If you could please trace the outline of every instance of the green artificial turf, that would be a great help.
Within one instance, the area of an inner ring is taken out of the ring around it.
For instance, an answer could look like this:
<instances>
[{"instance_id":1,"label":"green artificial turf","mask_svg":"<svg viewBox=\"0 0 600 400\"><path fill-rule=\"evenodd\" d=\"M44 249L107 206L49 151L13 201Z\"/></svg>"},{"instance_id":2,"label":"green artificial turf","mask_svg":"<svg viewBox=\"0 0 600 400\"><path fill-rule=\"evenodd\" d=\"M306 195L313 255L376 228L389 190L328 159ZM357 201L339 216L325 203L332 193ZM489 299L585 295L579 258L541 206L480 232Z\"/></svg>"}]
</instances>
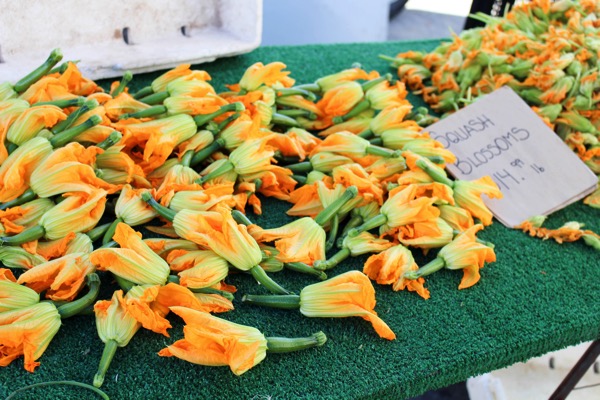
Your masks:
<instances>
[{"instance_id":1,"label":"green artificial turf","mask_svg":"<svg viewBox=\"0 0 600 400\"><path fill-rule=\"evenodd\" d=\"M267 294L250 276L239 274L227 279L238 288L234 311L220 316L229 320L256 327L269 336L307 336L321 329L329 339L323 347L292 354L268 354L264 361L240 377L233 375L227 367L212 368L191 364L175 358L161 358L155 353L182 337L182 323L177 317L170 317L173 327L168 338L141 329L127 347L118 350L102 388L112 399L206 399L385 398L402 399L441 387L551 351L599 337L600 318L600 256L598 252L580 242L563 244L532 238L521 232L510 230L496 222L478 236L496 244L497 262L484 266L479 283L470 289L456 290L462 274L458 271L441 271L426 279L432 298L425 301L412 292L393 292L389 286L375 285L377 296L376 310L398 336L395 341L381 340L367 322L359 318L321 319L303 317L298 311L275 310L240 304L244 293ZM246 67L255 62L284 61L298 83L306 83L359 62L365 69L392 72L387 63L377 58L379 54L393 55L406 50L432 50L439 41L260 48L250 54L220 60L198 67L209 71L217 90L224 90L223 83L237 83ZM94 317L78 316L64 322L33 374L25 372L21 358L0 371L0 398L4 397L14 390L33 383L58 380L74 380L91 384L104 344L97 338ZM546 224L552 228L572 219L584 223L590 230L600 231L600 212L579 203L551 215ZM58 386L35 389L25 393L17 399L71 399L100 398L83 390ZM268 199L264 201L264 215L249 217L263 226L272 227L291 221L285 214L290 205ZM297 292L305 285L316 282L313 278L288 271L273 274L275 279ZM345 262L330 272L331 276L353 269L361 269L366 257L359 257ZM158 73L135 77L133 89L147 85ZM111 295L109 283L104 283L104 299ZM423 102L411 96L419 106Z\"/></svg>"}]
</instances>

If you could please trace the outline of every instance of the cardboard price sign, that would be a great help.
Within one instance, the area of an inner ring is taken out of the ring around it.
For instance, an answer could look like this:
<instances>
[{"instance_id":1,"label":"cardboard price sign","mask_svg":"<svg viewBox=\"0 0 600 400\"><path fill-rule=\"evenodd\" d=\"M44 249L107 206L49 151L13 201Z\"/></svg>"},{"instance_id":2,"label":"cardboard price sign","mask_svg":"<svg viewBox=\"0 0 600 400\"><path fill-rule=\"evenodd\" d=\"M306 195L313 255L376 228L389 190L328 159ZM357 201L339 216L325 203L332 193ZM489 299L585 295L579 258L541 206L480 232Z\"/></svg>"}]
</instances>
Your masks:
<instances>
[{"instance_id":1,"label":"cardboard price sign","mask_svg":"<svg viewBox=\"0 0 600 400\"><path fill-rule=\"evenodd\" d=\"M514 227L532 216L549 214L582 198L594 190L598 182L596 176L530 108L511 88L503 87L444 119L426 128L432 137L454 153L457 158L456 163L447 165L447 169L456 179L473 180L489 174L505 196L501 199L487 199L484 194L484 201L498 220L508 227Z\"/></svg>"}]
</instances>

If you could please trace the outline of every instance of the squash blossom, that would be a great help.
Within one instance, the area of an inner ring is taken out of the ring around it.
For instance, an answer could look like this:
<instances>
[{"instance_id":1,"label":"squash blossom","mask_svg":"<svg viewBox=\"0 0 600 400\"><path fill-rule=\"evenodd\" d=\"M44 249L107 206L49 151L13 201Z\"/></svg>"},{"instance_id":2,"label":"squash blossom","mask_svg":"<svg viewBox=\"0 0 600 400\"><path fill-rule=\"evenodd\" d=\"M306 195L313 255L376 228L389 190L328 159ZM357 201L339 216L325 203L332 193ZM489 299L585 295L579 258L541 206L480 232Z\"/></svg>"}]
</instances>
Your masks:
<instances>
[{"instance_id":1,"label":"squash blossom","mask_svg":"<svg viewBox=\"0 0 600 400\"><path fill-rule=\"evenodd\" d=\"M46 212L40 219L40 226L44 228L46 238L51 239L58 239L63 237L72 232L86 232L97 225L104 212L107 196L107 192L102 189L93 189L89 195L85 193L67 193L62 196L66 198Z\"/></svg>"},{"instance_id":2,"label":"squash blossom","mask_svg":"<svg viewBox=\"0 0 600 400\"><path fill-rule=\"evenodd\" d=\"M179 271L180 285L191 288L202 288L211 287L218 284L226 278L229 272L229 267L226 260L210 250L193 250L195 251L172 252L167 259L172 271Z\"/></svg>"},{"instance_id":3,"label":"squash blossom","mask_svg":"<svg viewBox=\"0 0 600 400\"><path fill-rule=\"evenodd\" d=\"M415 291L426 300L430 297L429 292L423 285L425 281L422 277L416 280L409 280L404 278L403 274L409 271L419 270L409 249L402 245L396 245L378 254L370 256L364 266L363 272L373 280L380 284L392 284L394 291L404 290Z\"/></svg>"},{"instance_id":4,"label":"squash blossom","mask_svg":"<svg viewBox=\"0 0 600 400\"><path fill-rule=\"evenodd\" d=\"M15 199L22 194L29 188L31 175L37 167L52 151L52 146L48 140L40 137L36 137L28 141L11 153L0 167L0 202L6 202Z\"/></svg>"},{"instance_id":5,"label":"squash blossom","mask_svg":"<svg viewBox=\"0 0 600 400\"><path fill-rule=\"evenodd\" d=\"M136 284L157 284L161 285L166 283L169 273L169 267L165 260L151 250L144 242L141 237L141 233L135 231L125 223L118 223L113 239L120 245L120 248L99 248L90 254L90 261L98 270L105 271L109 271L116 275Z\"/></svg>"},{"instance_id":6,"label":"squash blossom","mask_svg":"<svg viewBox=\"0 0 600 400\"><path fill-rule=\"evenodd\" d=\"M293 85L295 81L288 76L291 72L282 70L286 68L286 65L280 62L273 62L266 65L260 62L258 62L247 68L239 82L240 88L246 91L252 91L257 90L261 85L272 86L275 84L280 84L285 87L289 87Z\"/></svg>"},{"instance_id":7,"label":"squash blossom","mask_svg":"<svg viewBox=\"0 0 600 400\"><path fill-rule=\"evenodd\" d=\"M325 246L326 234L322 227L313 219L308 217L304 217L278 228L268 229L263 229L255 225L249 226L249 233L257 242L262 243L274 242L276 248L280 253L275 257L284 263L295 262L301 262L311 265L317 260L321 260L325 259Z\"/></svg>"},{"instance_id":8,"label":"squash blossom","mask_svg":"<svg viewBox=\"0 0 600 400\"><path fill-rule=\"evenodd\" d=\"M45 258L37 254L32 254L21 247L15 246L2 246L0 249L0 262L7 267L19 269L29 269L35 266L43 263L47 261Z\"/></svg>"},{"instance_id":9,"label":"squash blossom","mask_svg":"<svg viewBox=\"0 0 600 400\"><path fill-rule=\"evenodd\" d=\"M12 124L8 130L6 138L11 142L20 146L29 140L37 136L40 131L45 128L51 128L59 122L67 118L66 114L58 107L53 105L42 105L40 106L34 106L23 111L19 116Z\"/></svg>"},{"instance_id":10,"label":"squash blossom","mask_svg":"<svg viewBox=\"0 0 600 400\"><path fill-rule=\"evenodd\" d=\"M128 184L121 189L121 191L115 206L115 215L121 221L130 226L137 226L148 222L157 216L157 213L145 202L141 198L141 189L134 189Z\"/></svg>"},{"instance_id":11,"label":"squash blossom","mask_svg":"<svg viewBox=\"0 0 600 400\"><path fill-rule=\"evenodd\" d=\"M96 302L94 306L94 311L96 318L96 325L99 338L105 345L98 371L94 377L93 385L100 388L104 380L105 375L116 352L117 348L126 346L141 326L141 325L126 309L125 302L122 290L118 290L113 293L111 300L104 300Z\"/></svg>"},{"instance_id":12,"label":"squash blossom","mask_svg":"<svg viewBox=\"0 0 600 400\"><path fill-rule=\"evenodd\" d=\"M302 314L308 317L332 317L336 318L358 316L370 322L379 336L392 341L397 337L384 321L378 317L374 309L376 303L375 296L375 291L368 277L361 272L353 270L342 274L325 281L306 286L299 295L245 295L242 300L254 304L278 308L291 309L299 309Z\"/></svg>"},{"instance_id":13,"label":"squash blossom","mask_svg":"<svg viewBox=\"0 0 600 400\"><path fill-rule=\"evenodd\" d=\"M480 278L479 270L483 267L485 262L492 262L496 260L496 256L493 248L481 243L477 241L476 234L479 230L483 229L483 225L478 224L457 235L455 239L440 250L436 258L424 266L415 271L404 272L404 278L413 280L430 274L437 271L442 268L455 270L462 269L463 273L463 277L459 285L459 289L469 288L478 282Z\"/></svg>"},{"instance_id":14,"label":"squash blossom","mask_svg":"<svg viewBox=\"0 0 600 400\"><path fill-rule=\"evenodd\" d=\"M24 368L30 372L34 372L35 368L41 364L35 360L40 358L57 332L61 324L61 318L55 306L51 303L43 302L26 307L0 313L0 366L4 367L10 364L13 360L22 355L24 356Z\"/></svg>"}]
</instances>

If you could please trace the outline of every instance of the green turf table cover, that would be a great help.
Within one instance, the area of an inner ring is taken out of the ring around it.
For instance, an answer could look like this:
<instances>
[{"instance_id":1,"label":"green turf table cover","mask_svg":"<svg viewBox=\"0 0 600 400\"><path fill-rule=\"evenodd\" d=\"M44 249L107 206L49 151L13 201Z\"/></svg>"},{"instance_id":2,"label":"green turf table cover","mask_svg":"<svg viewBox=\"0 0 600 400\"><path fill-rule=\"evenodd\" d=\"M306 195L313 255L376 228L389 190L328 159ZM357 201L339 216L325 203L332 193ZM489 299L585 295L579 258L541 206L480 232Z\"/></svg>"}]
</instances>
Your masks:
<instances>
[{"instance_id":1,"label":"green turf table cover","mask_svg":"<svg viewBox=\"0 0 600 400\"><path fill-rule=\"evenodd\" d=\"M426 279L432 298L426 301L411 292L393 292L390 286L375 285L377 296L376 310L398 336L395 341L381 340L367 322L359 318L305 318L299 312L261 308L240 303L243 293L267 294L248 274L233 276L227 280L239 288L234 302L236 310L219 316L232 321L256 327L269 336L307 336L321 329L329 339L324 347L291 354L268 354L264 361L240 377L233 375L228 367L212 368L191 364L176 358L160 358L156 352L182 337L182 322L176 317L169 317L173 325L169 338L141 329L127 347L118 349L102 388L112 399L267 399L326 398L406 398L577 343L598 338L600 329L600 254L582 243L559 244L532 238L521 232L508 229L496 222L478 236L496 244L497 261L481 270L481 281L470 289L458 291L461 271L441 271ZM298 83L309 83L321 76L336 72L358 62L367 70L393 72L378 54L394 55L407 50L432 50L440 41L425 41L286 47L262 47L249 54L220 60L198 67L209 71L217 90L224 90L224 84L238 82L246 67L256 62L283 61ZM91 384L103 349L103 343L97 338L94 317L78 316L65 321L41 360L41 364L32 375L24 370L22 357L0 371L0 397L4 398L15 389L38 382L61 380L74 380ZM550 228L571 220L582 222L591 230L600 231L600 212L578 203L552 215L546 223ZM28 390L16 399L70 399L99 398L95 394L76 388L54 386ZM290 205L282 202L266 200L263 216L248 216L265 227L279 226L292 220L284 214ZM297 292L306 285L315 282L314 278L286 271L274 275L275 279ZM328 274L333 276L351 269L361 269L366 257L348 260ZM133 91L148 84L158 73L136 76L132 85ZM110 298L112 288L104 276L102 298ZM414 104L423 104L418 98L410 97Z\"/></svg>"}]
</instances>

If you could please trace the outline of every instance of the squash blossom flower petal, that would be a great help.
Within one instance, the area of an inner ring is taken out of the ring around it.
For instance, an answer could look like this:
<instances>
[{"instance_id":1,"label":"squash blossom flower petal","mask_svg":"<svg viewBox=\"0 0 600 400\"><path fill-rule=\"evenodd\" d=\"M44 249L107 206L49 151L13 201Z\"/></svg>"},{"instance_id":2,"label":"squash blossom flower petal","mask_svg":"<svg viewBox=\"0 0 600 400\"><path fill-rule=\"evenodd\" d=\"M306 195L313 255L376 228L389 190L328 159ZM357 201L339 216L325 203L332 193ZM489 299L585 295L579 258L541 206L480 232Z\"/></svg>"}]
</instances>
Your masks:
<instances>
[{"instance_id":1,"label":"squash blossom flower petal","mask_svg":"<svg viewBox=\"0 0 600 400\"><path fill-rule=\"evenodd\" d=\"M130 226L136 226L148 222L157 216L156 211L141 199L141 191L145 189L134 189L128 184L121 189L121 192L115 206L115 213L116 217L121 219L124 223Z\"/></svg>"},{"instance_id":2,"label":"squash blossom flower petal","mask_svg":"<svg viewBox=\"0 0 600 400\"><path fill-rule=\"evenodd\" d=\"M28 141L11 153L0 167L0 202L5 202L13 200L22 194L29 188L31 175L37 167L52 151L52 146L48 140L40 137L36 137Z\"/></svg>"},{"instance_id":3,"label":"squash blossom flower petal","mask_svg":"<svg viewBox=\"0 0 600 400\"><path fill-rule=\"evenodd\" d=\"M492 199L501 199L503 195L494 181L489 176L485 176L473 181L455 180L453 186L455 203L460 207L469 211L472 216L481 220L483 225L487 226L491 224L493 215L481 199L481 194L485 194Z\"/></svg>"},{"instance_id":4,"label":"squash blossom flower petal","mask_svg":"<svg viewBox=\"0 0 600 400\"><path fill-rule=\"evenodd\" d=\"M390 197L385 201L380 210L381 214L386 216L387 222L380 228L384 233L388 229L423 221L433 220L439 216L439 210L432 204L436 199L425 197L416 197L418 188L416 185L410 185L405 188L400 190L390 192Z\"/></svg>"},{"instance_id":5,"label":"squash blossom flower petal","mask_svg":"<svg viewBox=\"0 0 600 400\"><path fill-rule=\"evenodd\" d=\"M194 190L183 190L178 192L173 195L168 204L171 209L178 211L185 209L196 211L209 211L219 204L227 204L233 207L233 192L234 188L232 184L226 183L228 184L219 184L208 187L206 189Z\"/></svg>"},{"instance_id":6,"label":"squash blossom flower petal","mask_svg":"<svg viewBox=\"0 0 600 400\"><path fill-rule=\"evenodd\" d=\"M380 337L392 340L397 337L382 319L378 317L374 309L376 303L375 296L375 291L368 277L360 271L350 271L322 282L306 286L300 293L300 312L307 317L343 317L358 316L370 322Z\"/></svg>"},{"instance_id":7,"label":"squash blossom flower petal","mask_svg":"<svg viewBox=\"0 0 600 400\"><path fill-rule=\"evenodd\" d=\"M129 114L141 111L150 108L151 106L135 99L129 93L123 92L103 104L106 115L111 121L118 121L120 116L124 114Z\"/></svg>"},{"instance_id":8,"label":"squash blossom flower petal","mask_svg":"<svg viewBox=\"0 0 600 400\"><path fill-rule=\"evenodd\" d=\"M16 281L20 284L24 284L39 293L46 290L46 297L52 300L59 301L72 301L77 295L85 283L86 276L94 271L94 267L89 260L89 254L81 253L72 253L36 266L23 273Z\"/></svg>"},{"instance_id":9,"label":"squash blossom flower petal","mask_svg":"<svg viewBox=\"0 0 600 400\"><path fill-rule=\"evenodd\" d=\"M185 252L184 254L172 252L167 261L169 262L171 270L175 271L179 271L180 283L183 286L193 288L203 288L210 287L217 284L226 278L229 272L228 261L211 251L201 250Z\"/></svg>"},{"instance_id":10,"label":"squash blossom flower petal","mask_svg":"<svg viewBox=\"0 0 600 400\"><path fill-rule=\"evenodd\" d=\"M14 223L21 226L25 228L29 228L35 225L38 225L40 219L43 214L54 206L55 204L51 199L43 198L39 198L23 204L19 207L24 213L13 220Z\"/></svg>"},{"instance_id":11,"label":"squash blossom flower petal","mask_svg":"<svg viewBox=\"0 0 600 400\"><path fill-rule=\"evenodd\" d=\"M449 225L455 230L461 232L466 230L475 224L470 213L466 210L462 208L450 205L443 204L438 206L438 208L440 211L440 217Z\"/></svg>"},{"instance_id":12,"label":"squash blossom flower petal","mask_svg":"<svg viewBox=\"0 0 600 400\"><path fill-rule=\"evenodd\" d=\"M387 249L393 246L393 244L387 240L379 238L368 232L362 232L358 235L353 237L346 235L344 238L342 247L347 248L353 257L360 255L373 252L378 253Z\"/></svg>"},{"instance_id":13,"label":"squash blossom flower petal","mask_svg":"<svg viewBox=\"0 0 600 400\"><path fill-rule=\"evenodd\" d=\"M167 329L171 327L170 322L164 318L169 312L169 308L173 306L178 306L205 312L219 312L233 310L233 304L226 299L222 299L230 305L226 310L203 303L189 289L174 283L170 283L164 286L152 285L135 286L129 290L125 298L125 306L128 312L145 328L168 337Z\"/></svg>"},{"instance_id":14,"label":"squash blossom flower petal","mask_svg":"<svg viewBox=\"0 0 600 400\"><path fill-rule=\"evenodd\" d=\"M311 266L317 260L322 260L326 258L325 251L326 233L322 227L313 219L309 217L304 217L278 228L268 229L263 229L254 224L249 227L249 232L256 241L261 243L274 242L279 254L275 257L283 263L297 262L302 262Z\"/></svg>"},{"instance_id":15,"label":"squash blossom flower petal","mask_svg":"<svg viewBox=\"0 0 600 400\"><path fill-rule=\"evenodd\" d=\"M63 195L64 200L46 212L40 219L40 224L45 230L45 236L49 239L58 239L63 237L72 232L79 233L88 231L97 225L104 212L105 206L107 199L107 192L102 189L93 189L89 195L85 193L67 193Z\"/></svg>"},{"instance_id":16,"label":"squash blossom flower petal","mask_svg":"<svg viewBox=\"0 0 600 400\"><path fill-rule=\"evenodd\" d=\"M126 346L141 326L141 324L128 312L126 308L122 290L118 290L113 293L111 300L102 300L97 302L94 306L94 310L96 318L96 324L98 335L102 342L106 343L110 341L115 341L120 348Z\"/></svg>"},{"instance_id":17,"label":"squash blossom flower petal","mask_svg":"<svg viewBox=\"0 0 600 400\"><path fill-rule=\"evenodd\" d=\"M0 313L0 366L6 366L19 356L24 355L24 368L31 373L40 363L35 361L41 357L61 325L61 318L55 306L51 303L42 302L24 308Z\"/></svg>"},{"instance_id":18,"label":"squash blossom flower petal","mask_svg":"<svg viewBox=\"0 0 600 400\"><path fill-rule=\"evenodd\" d=\"M266 357L267 341L264 335L258 329L227 321L207 313L183 307L171 307L171 311L183 318L186 324L184 328L184 338L162 350L157 354L167 357L174 356L193 363L208 366L229 366L232 372L237 375L241 375L260 362Z\"/></svg>"},{"instance_id":19,"label":"squash blossom flower petal","mask_svg":"<svg viewBox=\"0 0 600 400\"><path fill-rule=\"evenodd\" d=\"M183 187L191 185L201 176L191 168L178 164L176 164L168 171L156 192L155 198L159 199L168 194L177 191L179 187Z\"/></svg>"},{"instance_id":20,"label":"squash blossom flower petal","mask_svg":"<svg viewBox=\"0 0 600 400\"><path fill-rule=\"evenodd\" d=\"M7 311L21 309L38 303L40 299L38 293L34 290L10 280L5 280L0 277L0 313Z\"/></svg>"},{"instance_id":21,"label":"squash blossom flower petal","mask_svg":"<svg viewBox=\"0 0 600 400\"><path fill-rule=\"evenodd\" d=\"M483 225L477 224L457 236L453 241L442 248L436 256L444 261L444 267L448 269L462 269L464 275L459 286L459 290L473 286L480 278L479 269L483 268L485 262L492 262L496 261L496 256L493 249L476 241L476 234L479 230L483 229Z\"/></svg>"},{"instance_id":22,"label":"squash blossom flower petal","mask_svg":"<svg viewBox=\"0 0 600 400\"><path fill-rule=\"evenodd\" d=\"M90 254L90 261L96 266L98 270L105 271L107 270L125 279L137 284L157 284L161 285L165 283L169 274L169 267L165 260L151 250L144 242L141 237L141 233L135 231L125 223L119 223L116 228L115 234L113 238L120 246L120 248L101 248L96 250Z\"/></svg>"},{"instance_id":23,"label":"squash blossom flower petal","mask_svg":"<svg viewBox=\"0 0 600 400\"><path fill-rule=\"evenodd\" d=\"M398 239L403 245L421 248L425 251L429 249L442 247L452 241L454 232L452 227L439 217L434 220L418 222L400 227Z\"/></svg>"},{"instance_id":24,"label":"squash blossom flower petal","mask_svg":"<svg viewBox=\"0 0 600 400\"><path fill-rule=\"evenodd\" d=\"M362 87L358 82L350 81L336 86L326 91L321 99L317 102L317 106L323 114L330 118L344 115L350 111L363 97L364 93Z\"/></svg>"},{"instance_id":25,"label":"squash blossom flower petal","mask_svg":"<svg viewBox=\"0 0 600 400\"><path fill-rule=\"evenodd\" d=\"M409 291L415 291L426 300L430 297L429 291L423 286L425 281L422 277L416 280L406 280L403 276L404 272L418 270L418 267L409 249L402 245L397 245L378 254L370 256L364 266L363 272L379 284L393 284L394 291L405 290L407 287Z\"/></svg>"},{"instance_id":26,"label":"squash blossom flower petal","mask_svg":"<svg viewBox=\"0 0 600 400\"><path fill-rule=\"evenodd\" d=\"M183 95L173 96L173 95L166 99L163 103L167 110L169 115L186 114L193 116L209 114L216 112L223 106L229 104L226 100L217 95L209 93L202 97L191 97Z\"/></svg>"},{"instance_id":27,"label":"squash blossom flower petal","mask_svg":"<svg viewBox=\"0 0 600 400\"><path fill-rule=\"evenodd\" d=\"M256 241L248 232L246 226L236 223L228 209L221 207L217 207L217 211L209 211L205 212L199 211L183 210L177 213L173 222L176 233L183 238L210 249L225 259L235 267L241 270L247 271L260 263L262 256L260 249Z\"/></svg>"},{"instance_id":28,"label":"squash blossom flower petal","mask_svg":"<svg viewBox=\"0 0 600 400\"><path fill-rule=\"evenodd\" d=\"M8 130L7 135L7 139L11 142L20 146L37 135L42 129L52 127L67 117L65 113L58 107L53 105L42 105L40 106L34 106L23 111L17 119L12 124Z\"/></svg>"},{"instance_id":29,"label":"squash blossom flower petal","mask_svg":"<svg viewBox=\"0 0 600 400\"><path fill-rule=\"evenodd\" d=\"M257 89L263 85L272 86L277 83L279 83L285 87L289 87L293 85L295 81L288 76L291 72L282 70L286 68L286 65L280 62L273 62L266 65L260 62L258 62L247 68L239 83L240 88L247 91L252 91Z\"/></svg>"},{"instance_id":30,"label":"squash blossom flower petal","mask_svg":"<svg viewBox=\"0 0 600 400\"><path fill-rule=\"evenodd\" d=\"M341 84L348 82L359 80L370 80L379 77L379 73L375 71L368 73L364 70L360 68L350 68L336 73L319 78L315 82L321 89L321 90L325 92Z\"/></svg>"}]
</instances>

